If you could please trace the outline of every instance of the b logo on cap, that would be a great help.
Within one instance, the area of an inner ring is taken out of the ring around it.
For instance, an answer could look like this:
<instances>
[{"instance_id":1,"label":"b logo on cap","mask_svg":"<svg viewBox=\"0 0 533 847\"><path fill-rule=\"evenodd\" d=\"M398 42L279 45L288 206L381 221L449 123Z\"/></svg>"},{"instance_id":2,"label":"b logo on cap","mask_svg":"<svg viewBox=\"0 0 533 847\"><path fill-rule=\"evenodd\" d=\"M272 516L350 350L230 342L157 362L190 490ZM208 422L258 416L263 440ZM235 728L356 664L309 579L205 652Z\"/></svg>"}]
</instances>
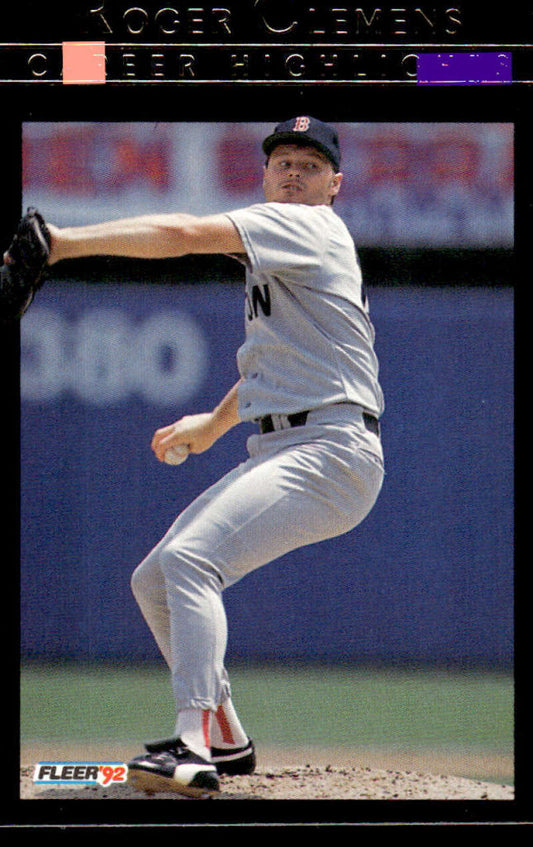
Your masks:
<instances>
[{"instance_id":1,"label":"b logo on cap","mask_svg":"<svg viewBox=\"0 0 533 847\"><path fill-rule=\"evenodd\" d=\"M310 125L310 121L308 117L297 117L294 124L293 131L304 132L308 130Z\"/></svg>"}]
</instances>

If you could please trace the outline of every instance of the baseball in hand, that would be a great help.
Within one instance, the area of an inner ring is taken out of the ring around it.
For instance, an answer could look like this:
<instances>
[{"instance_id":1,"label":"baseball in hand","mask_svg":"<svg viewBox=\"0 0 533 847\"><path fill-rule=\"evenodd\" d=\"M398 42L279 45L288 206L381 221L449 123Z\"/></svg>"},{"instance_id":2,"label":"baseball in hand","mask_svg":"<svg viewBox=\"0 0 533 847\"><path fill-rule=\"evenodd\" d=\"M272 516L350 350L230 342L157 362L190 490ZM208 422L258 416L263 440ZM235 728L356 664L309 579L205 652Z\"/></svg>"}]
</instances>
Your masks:
<instances>
[{"instance_id":1,"label":"baseball in hand","mask_svg":"<svg viewBox=\"0 0 533 847\"><path fill-rule=\"evenodd\" d=\"M185 461L189 454L189 448L185 445L176 445L171 447L165 452L164 459L165 463L171 465L178 465Z\"/></svg>"}]
</instances>

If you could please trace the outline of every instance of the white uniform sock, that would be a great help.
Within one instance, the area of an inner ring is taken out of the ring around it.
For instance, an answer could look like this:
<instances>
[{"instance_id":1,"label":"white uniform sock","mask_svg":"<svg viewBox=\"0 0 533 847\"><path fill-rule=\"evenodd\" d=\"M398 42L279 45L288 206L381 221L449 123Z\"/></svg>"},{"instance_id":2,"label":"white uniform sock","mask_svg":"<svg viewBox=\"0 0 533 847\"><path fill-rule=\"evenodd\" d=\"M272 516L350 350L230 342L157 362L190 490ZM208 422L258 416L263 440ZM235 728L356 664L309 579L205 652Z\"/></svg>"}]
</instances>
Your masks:
<instances>
[{"instance_id":1,"label":"white uniform sock","mask_svg":"<svg viewBox=\"0 0 533 847\"><path fill-rule=\"evenodd\" d=\"M212 713L208 710L194 709L179 710L176 725L176 733L190 750L210 762L210 729Z\"/></svg>"},{"instance_id":2,"label":"white uniform sock","mask_svg":"<svg viewBox=\"0 0 533 847\"><path fill-rule=\"evenodd\" d=\"M221 748L242 747L248 743L248 737L240 722L230 697L219 706L212 721L211 736L211 743L213 747Z\"/></svg>"}]
</instances>

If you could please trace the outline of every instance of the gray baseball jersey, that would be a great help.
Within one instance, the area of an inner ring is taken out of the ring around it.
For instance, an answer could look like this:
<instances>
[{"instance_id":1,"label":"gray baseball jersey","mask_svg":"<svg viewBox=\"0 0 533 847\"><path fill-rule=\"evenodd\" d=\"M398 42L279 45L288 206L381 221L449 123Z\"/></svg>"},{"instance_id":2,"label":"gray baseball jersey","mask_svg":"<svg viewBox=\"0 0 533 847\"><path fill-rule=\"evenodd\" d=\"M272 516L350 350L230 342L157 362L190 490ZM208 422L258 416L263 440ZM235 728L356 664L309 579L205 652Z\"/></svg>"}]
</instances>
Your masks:
<instances>
[{"instance_id":1,"label":"gray baseball jersey","mask_svg":"<svg viewBox=\"0 0 533 847\"><path fill-rule=\"evenodd\" d=\"M246 267L246 338L236 357L243 382L239 387L239 412L242 420L252 420L271 413L289 414L343 402L354 402L379 418L383 410L383 397L378 378L378 364L374 349L374 332L364 291L361 271L353 241L345 225L331 207L268 202L228 213L246 247L246 257L240 257Z\"/></svg>"},{"instance_id":2,"label":"gray baseball jersey","mask_svg":"<svg viewBox=\"0 0 533 847\"><path fill-rule=\"evenodd\" d=\"M349 531L364 519L376 501L384 476L380 437L365 425L364 409L379 417L384 407L373 346L374 336L354 245L343 223L330 207L266 203L229 213L245 244L246 286L246 340L238 352L238 364L243 380L239 387L239 412L243 420L308 411L305 424L251 434L247 442L249 457L203 493L181 513L166 534L133 573L131 589L170 668L176 707L214 710L231 694L224 662L228 630L221 592L250 572L293 550Z\"/></svg>"}]
</instances>

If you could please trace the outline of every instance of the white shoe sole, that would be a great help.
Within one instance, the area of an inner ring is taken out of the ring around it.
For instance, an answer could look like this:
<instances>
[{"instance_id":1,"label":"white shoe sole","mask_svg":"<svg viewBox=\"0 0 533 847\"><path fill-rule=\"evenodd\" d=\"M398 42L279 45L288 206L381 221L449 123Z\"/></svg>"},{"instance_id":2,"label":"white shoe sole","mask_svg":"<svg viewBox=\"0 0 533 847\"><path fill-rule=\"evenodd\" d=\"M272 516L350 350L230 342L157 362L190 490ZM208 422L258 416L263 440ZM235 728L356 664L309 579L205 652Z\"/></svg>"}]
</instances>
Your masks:
<instances>
[{"instance_id":1,"label":"white shoe sole","mask_svg":"<svg viewBox=\"0 0 533 847\"><path fill-rule=\"evenodd\" d=\"M211 797L219 793L219 788L209 788L183 784L170 777L165 777L158 774L143 770L133 769L130 768L128 772L128 783L137 789L149 794L168 792L178 793L185 796L196 798L204 798Z\"/></svg>"}]
</instances>

